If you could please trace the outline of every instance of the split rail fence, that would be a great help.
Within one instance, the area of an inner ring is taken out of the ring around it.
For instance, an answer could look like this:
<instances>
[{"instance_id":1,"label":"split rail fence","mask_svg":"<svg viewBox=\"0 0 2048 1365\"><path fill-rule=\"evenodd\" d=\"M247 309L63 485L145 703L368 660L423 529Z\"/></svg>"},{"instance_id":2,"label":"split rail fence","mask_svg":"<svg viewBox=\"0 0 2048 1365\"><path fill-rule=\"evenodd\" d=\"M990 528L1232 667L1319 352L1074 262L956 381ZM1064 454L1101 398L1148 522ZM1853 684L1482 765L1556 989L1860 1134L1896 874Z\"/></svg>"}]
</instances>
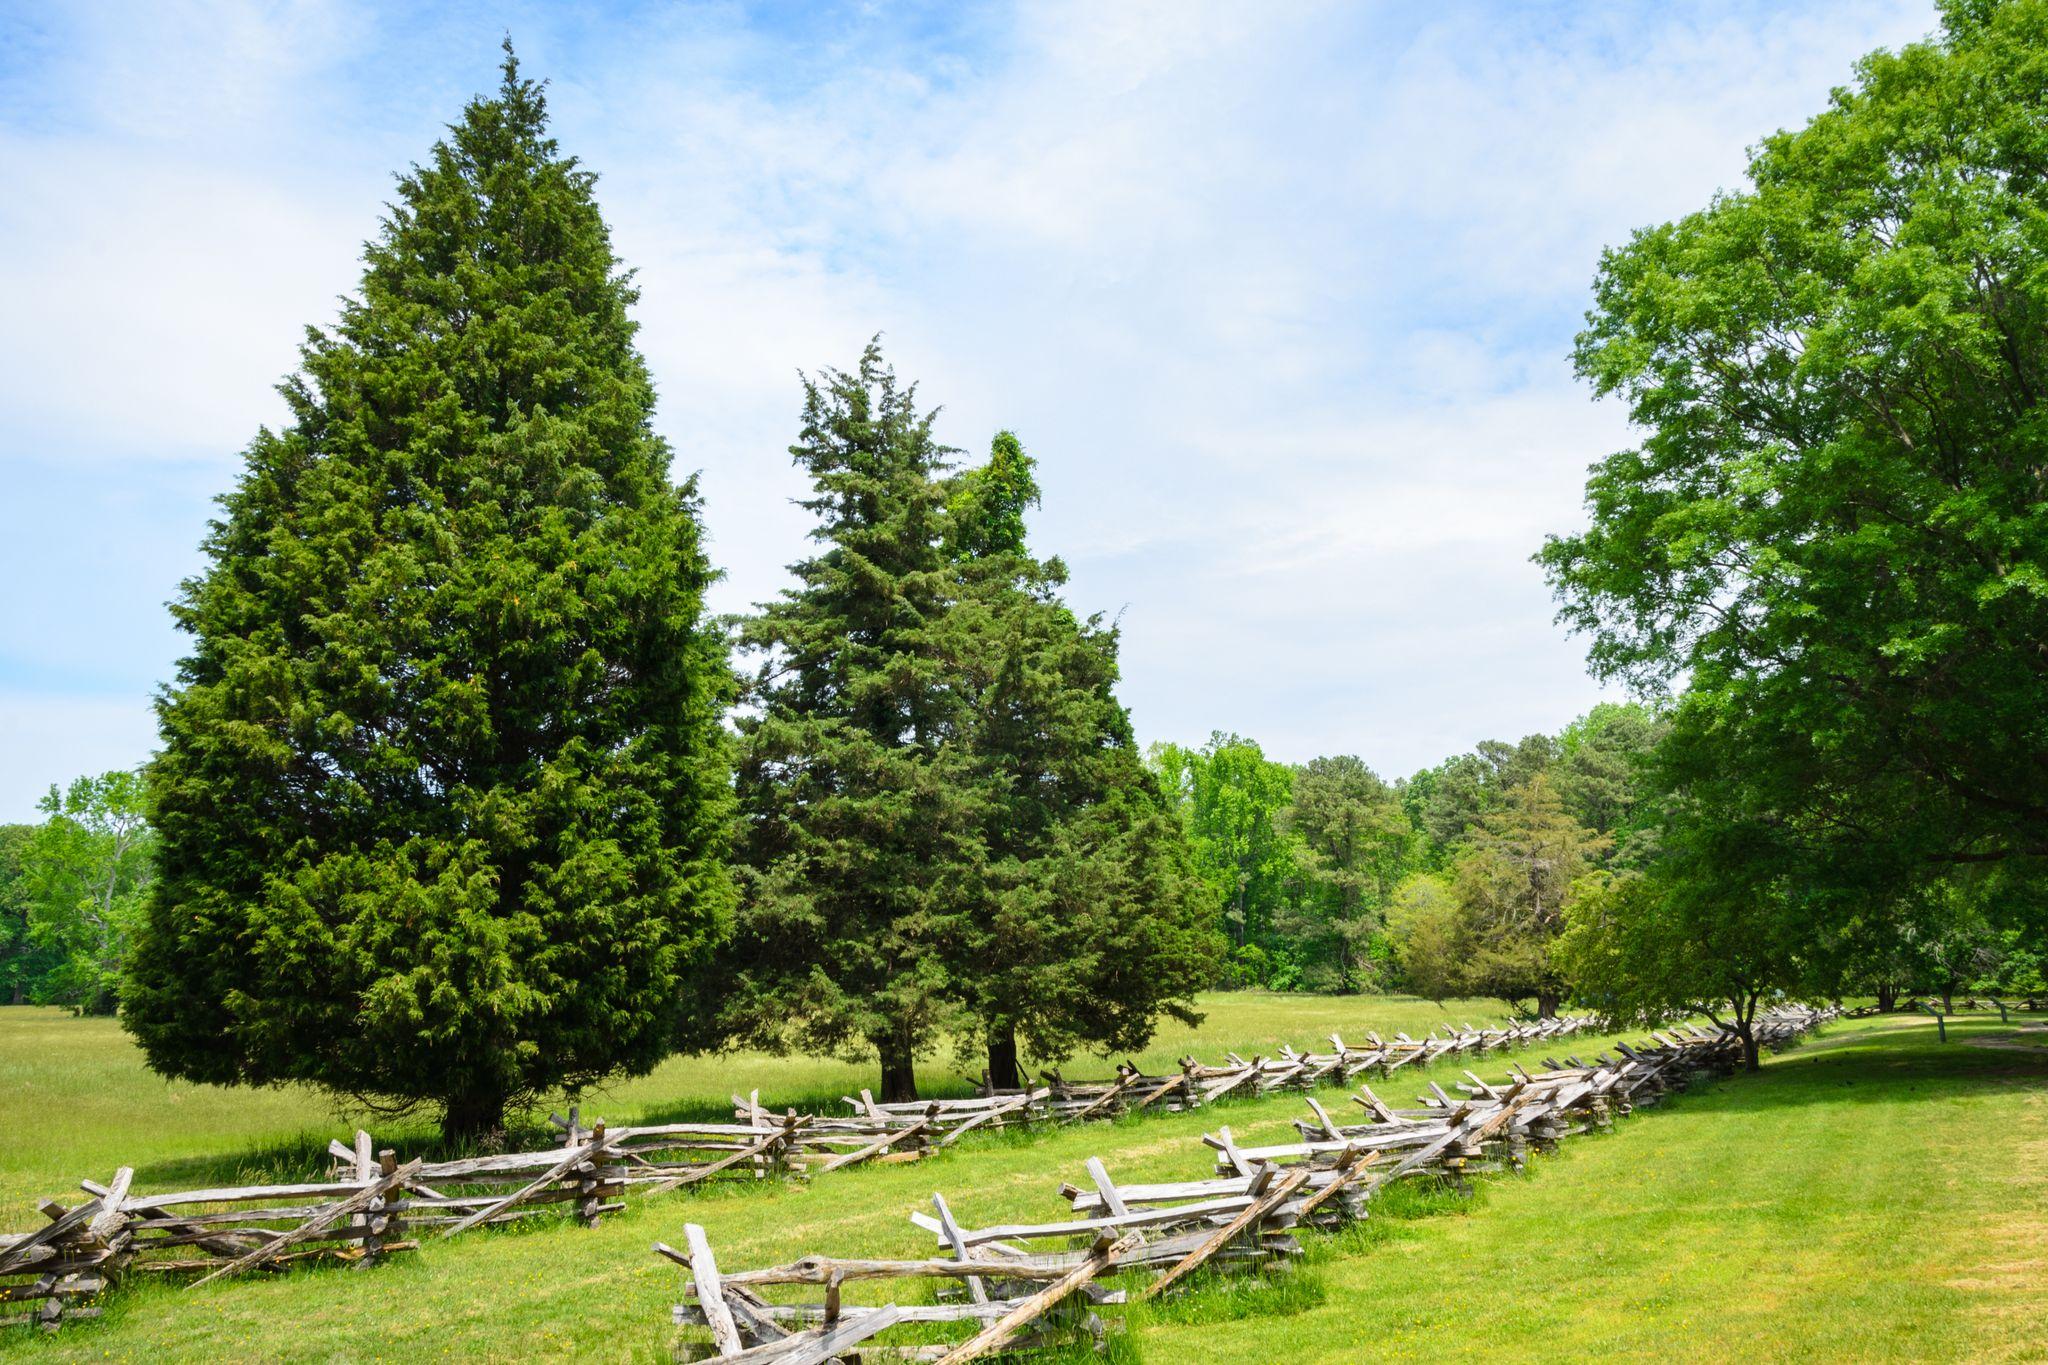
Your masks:
<instances>
[{"instance_id":1,"label":"split rail fence","mask_svg":"<svg viewBox=\"0 0 2048 1365\"><path fill-rule=\"evenodd\" d=\"M805 1119L793 1116L760 1125L682 1124L607 1129L601 1121L584 1130L572 1109L561 1147L442 1161L398 1161L392 1148L378 1150L368 1132L329 1146L334 1165L327 1181L139 1194L132 1189L133 1171L123 1167L108 1184L81 1182L88 1199L72 1207L44 1200L45 1227L30 1234L0 1235L0 1325L35 1325L53 1329L65 1321L99 1316L94 1300L121 1274L195 1275L194 1284L319 1258L367 1265L393 1253L417 1249L419 1236L453 1236L479 1226L505 1223L563 1206L587 1226L622 1208L627 1193L657 1193L718 1178L761 1179L779 1176L787 1168Z\"/></svg>"},{"instance_id":2,"label":"split rail fence","mask_svg":"<svg viewBox=\"0 0 2048 1365\"><path fill-rule=\"evenodd\" d=\"M1949 1015L1966 1011L1999 1012L2003 1018L2010 1012L2031 1013L2048 1012L2048 996L2018 996L2006 997L1974 996L1953 999L1946 1007L1937 996L1918 996L1901 1000L1888 1011L1876 1005L1864 1006L1848 1012L1851 1017L1866 1017L1886 1013L1920 1013L1938 1015Z\"/></svg>"},{"instance_id":3,"label":"split rail fence","mask_svg":"<svg viewBox=\"0 0 2048 1365\"><path fill-rule=\"evenodd\" d=\"M852 1259L812 1255L787 1265L722 1272L701 1226L686 1224L683 1249L658 1243L654 1249L689 1272L673 1321L706 1330L710 1340L682 1346L678 1358L713 1359L744 1365L820 1365L827 1361L924 1360L945 1365L1105 1335L1099 1309L1165 1294L1205 1267L1270 1268L1300 1256L1299 1229L1330 1228L1364 1217L1373 1194L1397 1179L1422 1177L1461 1182L1476 1170L1520 1167L1531 1150L1551 1150L1566 1136L1609 1126L1616 1116L1654 1103L1705 1075L1731 1073L1743 1060L1740 1040L1726 1032L1683 1026L1585 1062L1573 1056L1490 1083L1471 1072L1451 1092L1432 1082L1416 1108L1393 1109L1363 1084L1356 1098L1363 1121L1340 1126L1312 1096L1296 1143L1243 1149L1225 1127L1202 1138L1216 1159L1213 1175L1179 1182L1118 1184L1097 1157L1086 1161L1087 1181L1060 1187L1071 1216L1050 1222L977 1225L961 1221L942 1194L911 1221L934 1238L934 1255L920 1260ZM1787 1007L1757 1020L1756 1035L1765 1046L1782 1047L1839 1012ZM939 1323L972 1326L966 1340L933 1341ZM885 1285L888 1302L852 1303L871 1284ZM814 1291L802 1302L772 1296L793 1287Z\"/></svg>"},{"instance_id":4,"label":"split rail fence","mask_svg":"<svg viewBox=\"0 0 2048 1365\"><path fill-rule=\"evenodd\" d=\"M1184 1058L1175 1073L1147 1074L1130 1062L1119 1065L1114 1076L1102 1081L1069 1081L1056 1069L1041 1073L1042 1085L1018 1090L993 1087L985 1073L973 1098L878 1103L868 1090L843 1099L851 1112L835 1116L785 1114L784 1121L800 1125L792 1136L789 1160L799 1170L814 1162L820 1170L834 1170L868 1161L907 1161L933 1154L974 1130L1030 1124L1063 1124L1107 1120L1146 1110L1182 1112L1232 1097L1257 1096L1288 1088L1306 1090L1348 1082L1368 1072L1389 1076L1407 1066L1426 1065L1444 1057L1550 1044L1592 1027L1591 1017L1573 1016L1484 1027L1445 1028L1418 1040L1401 1031L1388 1040L1368 1032L1365 1046L1351 1046L1332 1033L1329 1052L1298 1052L1284 1045L1276 1056L1245 1058L1231 1052L1217 1065ZM732 1096L736 1118L758 1129L774 1120L755 1090L749 1097Z\"/></svg>"},{"instance_id":5,"label":"split rail fence","mask_svg":"<svg viewBox=\"0 0 2048 1365\"><path fill-rule=\"evenodd\" d=\"M1127 1063L1109 1080L1077 1083L1049 1070L1035 1088L1007 1091L984 1085L974 1098L882 1105L864 1090L845 1115L772 1114L754 1097L735 1100L735 1122L609 1128L600 1121L585 1127L577 1110L554 1118L561 1146L452 1160L403 1162L364 1131L329 1145L334 1164L325 1181L139 1193L126 1167L105 1183L82 1181L83 1201L43 1201L44 1226L30 1233L0 1235L0 1324L45 1327L99 1315L98 1296L125 1275L190 1276L196 1284L321 1258L368 1265L437 1238L564 1209L587 1226L624 1207L625 1199L713 1181L799 1177L862 1163L921 1159L982 1128L1083 1122L1150 1110L1187 1110L1233 1097L1351 1082L1452 1056L1552 1043L1590 1027L1589 1018L1567 1018L1381 1038L1372 1033L1357 1047L1332 1034L1329 1050L1244 1058L1232 1053L1213 1066L1186 1059L1174 1074L1148 1075Z\"/></svg>"}]
</instances>

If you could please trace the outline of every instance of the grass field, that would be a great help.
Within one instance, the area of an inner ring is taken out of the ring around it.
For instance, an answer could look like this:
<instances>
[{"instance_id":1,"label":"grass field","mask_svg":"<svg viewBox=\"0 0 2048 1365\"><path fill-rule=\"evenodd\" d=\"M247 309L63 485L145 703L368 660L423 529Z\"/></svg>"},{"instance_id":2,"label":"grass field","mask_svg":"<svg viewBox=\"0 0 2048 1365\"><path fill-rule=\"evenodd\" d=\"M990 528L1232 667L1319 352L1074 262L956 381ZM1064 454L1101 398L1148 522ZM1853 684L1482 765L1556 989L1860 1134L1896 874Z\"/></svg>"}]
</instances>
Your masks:
<instances>
[{"instance_id":1,"label":"grass field","mask_svg":"<svg viewBox=\"0 0 2048 1365\"><path fill-rule=\"evenodd\" d=\"M1279 1283L1221 1284L1155 1312L1134 1310L1113 1355L1124 1362L1331 1362L1379 1359L2048 1359L2048 1048L1979 1045L2012 1033L1993 1019L1953 1023L1945 1046L1926 1020L1840 1022L1749 1076L1687 1094L1462 1197L1409 1186L1379 1200L1367 1225L1311 1243L1308 1264ZM678 1241L684 1220L704 1223L723 1264L739 1268L803 1254L923 1254L929 1243L905 1218L937 1189L972 1223L1061 1214L1057 1185L1099 1154L1119 1180L1197 1176L1209 1167L1198 1136L1221 1122L1254 1141L1279 1139L1303 1104L1291 1095L1108 1125L970 1140L934 1162L840 1172L805 1187L737 1186L642 1200L593 1231L553 1221L436 1244L363 1273L334 1267L193 1290L155 1283L110 1298L106 1319L48 1336L0 1336L0 1354L22 1359L668 1359L681 1274L647 1252L652 1240ZM132 1163L140 1189L303 1172L353 1121L310 1093L218 1091L155 1079L113 1026L45 1011L0 1008L0 1227L33 1227L33 1202ZM1348 1035L1494 1016L1483 1004L1230 995L1213 997L1199 1039L1168 1034L1140 1062L1307 1044L1335 1027ZM723 1112L726 1091L756 1085L776 1105L831 1101L867 1075L837 1063L745 1056L673 1062L584 1106L615 1123ZM1396 1077L1399 1100L1457 1068ZM372 1127L410 1153L426 1132Z\"/></svg>"}]
</instances>

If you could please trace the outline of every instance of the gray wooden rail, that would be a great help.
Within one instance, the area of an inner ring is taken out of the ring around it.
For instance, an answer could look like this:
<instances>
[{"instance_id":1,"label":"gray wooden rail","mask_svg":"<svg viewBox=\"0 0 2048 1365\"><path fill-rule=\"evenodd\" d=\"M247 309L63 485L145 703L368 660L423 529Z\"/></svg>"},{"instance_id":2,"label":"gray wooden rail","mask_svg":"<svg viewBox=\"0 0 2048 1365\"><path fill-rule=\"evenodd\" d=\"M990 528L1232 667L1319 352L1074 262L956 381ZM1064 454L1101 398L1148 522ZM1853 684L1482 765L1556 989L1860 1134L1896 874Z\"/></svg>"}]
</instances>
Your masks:
<instances>
[{"instance_id":1,"label":"gray wooden rail","mask_svg":"<svg viewBox=\"0 0 2048 1365\"><path fill-rule=\"evenodd\" d=\"M55 1327L100 1313L96 1299L122 1275L194 1276L194 1284L321 1259L368 1265L436 1238L562 1209L591 1226L632 1198L720 1180L761 1180L829 1171L860 1163L922 1159L979 1130L1020 1124L1082 1122L1152 1109L1192 1109L1232 1096L1355 1082L1447 1056L1550 1043L1584 1030L1591 1021L1575 1018L1434 1031L1424 1038L1367 1036L1360 1047L1332 1035L1329 1050L1247 1058L1231 1054L1214 1066L1186 1059L1177 1073L1152 1077L1127 1064L1109 1081L1071 1083L1053 1071L1034 1089L907 1104L881 1104L864 1091L840 1117L770 1112L753 1096L735 1099L735 1122L609 1128L601 1121L585 1126L577 1109L554 1119L560 1146L441 1161L405 1161L363 1132L329 1145L334 1163L324 1182L137 1193L125 1167L106 1185L84 1180L82 1203L43 1202L44 1226L29 1233L0 1234L0 1323ZM1160 1208L1190 1203L1234 1216L1256 1198L1249 1186L1265 1157L1240 1154L1214 1191L1153 1207L1143 1195L1118 1215L1150 1236L1184 1216ZM1311 1098L1325 1140L1316 1156L1348 1146L1361 1152L1427 1147L1426 1120L1403 1121L1400 1140L1343 1134ZM1361 1199L1351 1182L1316 1173L1304 1185L1321 1221L1356 1213ZM1151 1242L1116 1254L1147 1266L1165 1252ZM1525 1133L1539 1143L1553 1131L1532 1119ZM1242 1259L1243 1245L1234 1245L1224 1259ZM1467 1157L1460 1147L1438 1165ZM1104 1172L1094 1190L1112 1189ZM920 1320L907 1308L898 1321Z\"/></svg>"},{"instance_id":2,"label":"gray wooden rail","mask_svg":"<svg viewBox=\"0 0 2048 1365\"><path fill-rule=\"evenodd\" d=\"M748 1362L822 1362L858 1345L860 1358L962 1361L1104 1335L1100 1310L1173 1292L1204 1268L1219 1265L1258 1271L1302 1254L1297 1233L1365 1217L1373 1194L1395 1180L1422 1177L1462 1182L1475 1168L1518 1166L1529 1151L1599 1127L1708 1076L1733 1072L1742 1062L1741 1042L1726 1032L1681 1026L1588 1060L1570 1058L1487 1082L1471 1071L1450 1091L1432 1083L1415 1108L1394 1109L1363 1085L1358 1098L1364 1121L1340 1126L1313 1097L1297 1143L1245 1148L1225 1128L1202 1139L1214 1156L1215 1174L1180 1181L1118 1184L1097 1157L1085 1162L1086 1182L1061 1186L1070 1215L1048 1222L979 1224L964 1221L941 1194L911 1221L933 1238L934 1256L919 1260L847 1259L813 1255L791 1264L736 1272L719 1268L702 1227L686 1224L683 1251L659 1242L654 1249L689 1272L672 1320L707 1331L710 1340L679 1345L677 1358ZM1836 1015L1836 1011L1787 1006L1757 1021L1759 1040L1780 1047ZM937 1292L908 1294L892 1286L888 1302L855 1304L848 1291L935 1281ZM930 1324L965 1324L972 1334L958 1343L932 1344ZM822 1301L788 1301L771 1295L793 1287L822 1290ZM877 1340L914 1323L921 1340L888 1346Z\"/></svg>"}]
</instances>

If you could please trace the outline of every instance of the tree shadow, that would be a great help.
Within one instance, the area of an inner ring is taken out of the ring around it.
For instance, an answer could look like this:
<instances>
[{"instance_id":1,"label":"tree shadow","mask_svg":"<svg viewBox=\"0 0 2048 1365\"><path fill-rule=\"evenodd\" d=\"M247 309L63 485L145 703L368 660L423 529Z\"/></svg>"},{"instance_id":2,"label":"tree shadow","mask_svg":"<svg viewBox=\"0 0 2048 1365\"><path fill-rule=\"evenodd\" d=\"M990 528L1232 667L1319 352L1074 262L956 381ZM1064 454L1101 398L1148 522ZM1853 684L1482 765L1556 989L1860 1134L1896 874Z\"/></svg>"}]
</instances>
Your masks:
<instances>
[{"instance_id":1,"label":"tree shadow","mask_svg":"<svg viewBox=\"0 0 2048 1365\"><path fill-rule=\"evenodd\" d=\"M1972 1046L1969 1040L2010 1030L1993 1019L1987 1024L1950 1022L1948 1042L1941 1042L1932 1022L1876 1031L1825 1031L1771 1058L1759 1074L1740 1073L1695 1094L1727 1107L1760 1109L1817 1104L1888 1104L1898 1102L1902 1094L1936 1101L1971 1095L2035 1092L2048 1089L2048 1053Z\"/></svg>"}]
</instances>

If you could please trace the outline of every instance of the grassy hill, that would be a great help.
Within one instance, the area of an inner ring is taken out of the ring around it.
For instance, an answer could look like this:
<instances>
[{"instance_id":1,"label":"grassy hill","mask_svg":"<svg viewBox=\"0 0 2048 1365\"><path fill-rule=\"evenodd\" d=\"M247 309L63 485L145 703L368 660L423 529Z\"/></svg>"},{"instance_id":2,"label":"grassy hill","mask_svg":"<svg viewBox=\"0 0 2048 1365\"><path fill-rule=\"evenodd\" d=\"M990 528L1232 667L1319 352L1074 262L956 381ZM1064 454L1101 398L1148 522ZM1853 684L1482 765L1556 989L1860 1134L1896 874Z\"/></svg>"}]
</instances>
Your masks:
<instances>
[{"instance_id":1,"label":"grassy hill","mask_svg":"<svg viewBox=\"0 0 2048 1365\"><path fill-rule=\"evenodd\" d=\"M1369 1224L1311 1244L1307 1264L1280 1285L1220 1286L1156 1311L1135 1311L1114 1355L1127 1362L1353 1361L1383 1358L2039 1359L2048 1297L2048 1048L1992 1019L1953 1025L1943 1046L1930 1023L1902 1018L1837 1024L1764 1070L1682 1096L1464 1197L1411 1187L1379 1201ZM553 1221L436 1244L363 1273L337 1267L191 1290L163 1283L126 1289L110 1299L106 1319L42 1338L18 1331L0 1338L0 1354L27 1360L261 1358L351 1361L406 1358L667 1360L681 1274L648 1252L652 1240L678 1241L684 1220L704 1223L724 1265L739 1268L803 1254L923 1254L929 1242L905 1217L939 1190L967 1222L1051 1217L1065 1210L1056 1188L1099 1154L1119 1180L1194 1177L1209 1167L1198 1137L1222 1122L1250 1141L1281 1139L1303 1102L1286 1094L1185 1115L973 1140L929 1163L844 1171L802 1186L731 1187L645 1199L593 1231ZM360 1122L310 1093L222 1091L153 1078L113 1024L43 1011L0 1008L0 1227L33 1227L33 1201L133 1164L139 1190L306 1173L328 1141ZM1482 1002L1215 995L1198 1038L1168 1034L1140 1062L1308 1045L1335 1028L1349 1035L1494 1016ZM585 1114L619 1123L723 1114L728 1090L756 1086L776 1106L825 1104L869 1077L838 1062L744 1056L672 1061L649 1077L585 1100ZM374 1134L409 1154L430 1144L427 1127L369 1123ZM1386 1088L1400 1100L1458 1068L1401 1073Z\"/></svg>"}]
</instances>

